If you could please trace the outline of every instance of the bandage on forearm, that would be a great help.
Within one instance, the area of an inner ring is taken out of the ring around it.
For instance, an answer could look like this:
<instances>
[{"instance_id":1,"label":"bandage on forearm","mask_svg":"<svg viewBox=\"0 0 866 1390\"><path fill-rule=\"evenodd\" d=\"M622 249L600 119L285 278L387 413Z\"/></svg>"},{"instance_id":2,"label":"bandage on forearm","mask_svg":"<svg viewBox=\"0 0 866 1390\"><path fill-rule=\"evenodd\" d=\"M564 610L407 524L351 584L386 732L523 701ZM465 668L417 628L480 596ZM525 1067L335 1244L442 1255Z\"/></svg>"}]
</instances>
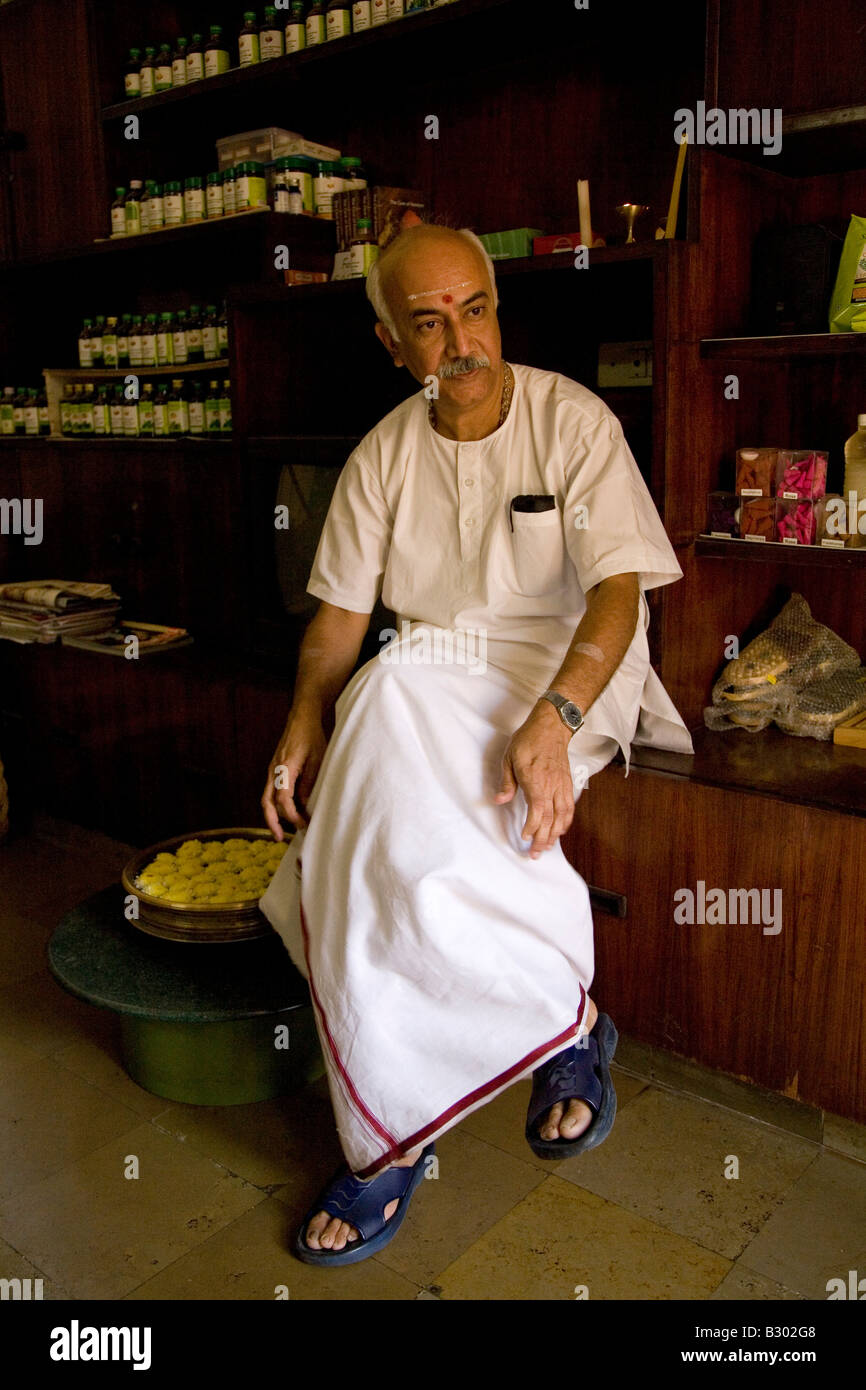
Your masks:
<instances>
[{"instance_id":1,"label":"bandage on forearm","mask_svg":"<svg viewBox=\"0 0 866 1390\"><path fill-rule=\"evenodd\" d=\"M601 649L593 644L581 642L576 644L573 649L575 653L586 655L598 663L603 663L605 659L604 654Z\"/></svg>"}]
</instances>

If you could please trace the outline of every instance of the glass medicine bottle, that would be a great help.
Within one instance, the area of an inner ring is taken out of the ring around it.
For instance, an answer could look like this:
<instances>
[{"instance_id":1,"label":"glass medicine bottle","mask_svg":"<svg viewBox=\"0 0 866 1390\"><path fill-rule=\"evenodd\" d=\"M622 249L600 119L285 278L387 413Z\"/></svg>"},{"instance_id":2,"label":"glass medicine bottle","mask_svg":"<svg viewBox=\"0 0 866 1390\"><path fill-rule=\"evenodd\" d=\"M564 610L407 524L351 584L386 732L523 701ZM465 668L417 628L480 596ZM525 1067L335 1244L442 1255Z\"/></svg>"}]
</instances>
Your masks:
<instances>
[{"instance_id":1,"label":"glass medicine bottle","mask_svg":"<svg viewBox=\"0 0 866 1390\"><path fill-rule=\"evenodd\" d=\"M186 54L186 82L190 83L204 78L205 73L202 35L195 32Z\"/></svg>"},{"instance_id":2,"label":"glass medicine bottle","mask_svg":"<svg viewBox=\"0 0 866 1390\"><path fill-rule=\"evenodd\" d=\"M291 7L291 17L287 22L285 28L285 50L287 54L303 50L306 46L306 28L304 10L304 0L293 0Z\"/></svg>"},{"instance_id":3,"label":"glass medicine bottle","mask_svg":"<svg viewBox=\"0 0 866 1390\"><path fill-rule=\"evenodd\" d=\"M185 37L179 37L176 42L176 46L172 58L172 85L176 87L185 85L187 81L187 53L189 42Z\"/></svg>"},{"instance_id":4,"label":"glass medicine bottle","mask_svg":"<svg viewBox=\"0 0 866 1390\"><path fill-rule=\"evenodd\" d=\"M140 97L147 97L153 95L155 90L155 48L149 45L145 50L145 56L140 69Z\"/></svg>"},{"instance_id":5,"label":"glass medicine bottle","mask_svg":"<svg viewBox=\"0 0 866 1390\"><path fill-rule=\"evenodd\" d=\"M310 47L326 42L326 18L323 5L320 0L315 0L306 16L306 46Z\"/></svg>"},{"instance_id":6,"label":"glass medicine bottle","mask_svg":"<svg viewBox=\"0 0 866 1390\"><path fill-rule=\"evenodd\" d=\"M244 15L244 23L238 37L239 57L239 63L241 67L253 65L260 61L260 48L258 27L256 21L256 15L254 11L246 11Z\"/></svg>"},{"instance_id":7,"label":"glass medicine bottle","mask_svg":"<svg viewBox=\"0 0 866 1390\"><path fill-rule=\"evenodd\" d=\"M352 29L351 12L351 0L329 0L326 17L326 40L331 40L351 34Z\"/></svg>"},{"instance_id":8,"label":"glass medicine bottle","mask_svg":"<svg viewBox=\"0 0 866 1390\"><path fill-rule=\"evenodd\" d=\"M124 76L124 87L126 97L130 99L139 97L141 93L141 49L132 47L129 52L129 58L126 64Z\"/></svg>"},{"instance_id":9,"label":"glass medicine bottle","mask_svg":"<svg viewBox=\"0 0 866 1390\"><path fill-rule=\"evenodd\" d=\"M213 77L229 70L230 63L230 55L222 36L222 25L212 24L210 28L210 36L205 46L204 57L204 72L206 77Z\"/></svg>"}]
</instances>

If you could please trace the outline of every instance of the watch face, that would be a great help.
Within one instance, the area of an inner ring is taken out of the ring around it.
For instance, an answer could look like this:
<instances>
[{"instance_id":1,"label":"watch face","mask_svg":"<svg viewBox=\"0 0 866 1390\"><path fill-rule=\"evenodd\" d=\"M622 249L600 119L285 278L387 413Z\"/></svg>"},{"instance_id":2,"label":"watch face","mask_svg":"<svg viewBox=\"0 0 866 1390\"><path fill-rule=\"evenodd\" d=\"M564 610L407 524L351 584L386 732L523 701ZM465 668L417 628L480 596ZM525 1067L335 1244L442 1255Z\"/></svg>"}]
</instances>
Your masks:
<instances>
[{"instance_id":1,"label":"watch face","mask_svg":"<svg viewBox=\"0 0 866 1390\"><path fill-rule=\"evenodd\" d=\"M570 701L566 701L561 708L561 715L565 721L573 730L577 730L581 725L583 721L583 717L580 710L577 705Z\"/></svg>"}]
</instances>

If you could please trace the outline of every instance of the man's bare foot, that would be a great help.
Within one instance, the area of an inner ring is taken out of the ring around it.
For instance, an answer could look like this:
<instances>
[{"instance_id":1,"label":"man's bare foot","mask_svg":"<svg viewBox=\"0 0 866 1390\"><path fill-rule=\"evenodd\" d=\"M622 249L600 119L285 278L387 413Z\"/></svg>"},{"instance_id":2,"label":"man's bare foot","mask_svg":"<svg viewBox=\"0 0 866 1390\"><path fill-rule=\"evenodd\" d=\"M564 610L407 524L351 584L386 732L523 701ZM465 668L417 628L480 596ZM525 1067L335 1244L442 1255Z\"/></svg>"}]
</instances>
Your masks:
<instances>
[{"instance_id":1,"label":"man's bare foot","mask_svg":"<svg viewBox=\"0 0 866 1390\"><path fill-rule=\"evenodd\" d=\"M545 1140L554 1140L560 1137L566 1140L575 1140L587 1129L593 1120L594 1112L584 1101L573 1099L565 1103L559 1102L551 1108L546 1123L539 1129L540 1137ZM589 1032L593 1029L598 1016L597 1007L591 999L587 1001L586 1027Z\"/></svg>"},{"instance_id":2,"label":"man's bare foot","mask_svg":"<svg viewBox=\"0 0 866 1390\"><path fill-rule=\"evenodd\" d=\"M312 1249L328 1249L336 1251L342 1250L348 1242L356 1241L359 1236L358 1231L347 1223L331 1216L328 1212L322 1211L317 1213L308 1224L304 1239L307 1246ZM418 1147L390 1166L397 1167L413 1167L422 1153L422 1147ZM399 1205L399 1198L388 1203L384 1209L385 1220L390 1219ZM374 1183L380 1174L370 1181Z\"/></svg>"}]
</instances>

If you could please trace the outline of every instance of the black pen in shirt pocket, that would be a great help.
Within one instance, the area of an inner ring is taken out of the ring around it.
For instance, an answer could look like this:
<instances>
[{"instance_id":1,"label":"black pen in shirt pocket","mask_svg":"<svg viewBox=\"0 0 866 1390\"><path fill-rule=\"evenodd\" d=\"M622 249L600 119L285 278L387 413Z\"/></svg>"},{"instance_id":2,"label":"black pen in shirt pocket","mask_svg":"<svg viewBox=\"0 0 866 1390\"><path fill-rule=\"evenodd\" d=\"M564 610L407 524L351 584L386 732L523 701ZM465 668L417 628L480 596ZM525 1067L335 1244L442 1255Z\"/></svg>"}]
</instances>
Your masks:
<instances>
[{"instance_id":1,"label":"black pen in shirt pocket","mask_svg":"<svg viewBox=\"0 0 866 1390\"><path fill-rule=\"evenodd\" d=\"M509 516L511 531L513 528L512 511L527 512L543 512L555 509L555 497L551 495L541 495L525 494L515 496L510 503Z\"/></svg>"}]
</instances>

